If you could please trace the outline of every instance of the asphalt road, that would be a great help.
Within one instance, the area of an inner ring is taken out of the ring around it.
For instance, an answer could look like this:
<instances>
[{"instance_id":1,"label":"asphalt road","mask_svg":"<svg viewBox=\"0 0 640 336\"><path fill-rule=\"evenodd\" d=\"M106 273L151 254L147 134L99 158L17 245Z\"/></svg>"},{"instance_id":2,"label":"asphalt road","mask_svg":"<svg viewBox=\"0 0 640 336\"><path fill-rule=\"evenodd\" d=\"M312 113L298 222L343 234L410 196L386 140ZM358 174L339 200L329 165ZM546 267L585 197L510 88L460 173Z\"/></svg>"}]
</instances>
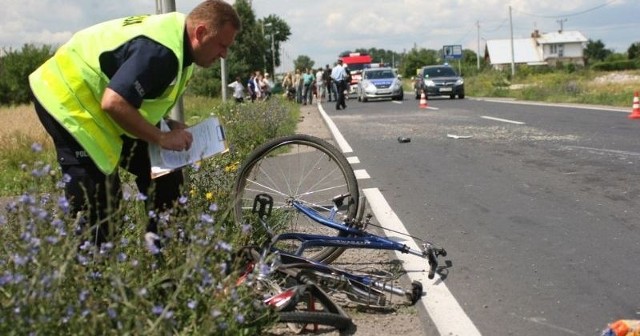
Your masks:
<instances>
[{"instance_id":1,"label":"asphalt road","mask_svg":"<svg viewBox=\"0 0 640 336\"><path fill-rule=\"evenodd\" d=\"M595 110L561 106L541 106L473 100L429 99L427 109L420 109L417 101L407 94L402 102L385 101L364 103L349 100L347 110L336 111L331 103L323 106L360 160L353 169L365 169L372 178L360 181L362 188L377 187L411 234L431 239L446 248L453 265L445 270L445 284L482 335L597 335L608 323L621 318L640 318L640 262L640 121L627 119L628 111ZM399 136L412 138L410 143L398 143Z\"/></svg>"}]
</instances>

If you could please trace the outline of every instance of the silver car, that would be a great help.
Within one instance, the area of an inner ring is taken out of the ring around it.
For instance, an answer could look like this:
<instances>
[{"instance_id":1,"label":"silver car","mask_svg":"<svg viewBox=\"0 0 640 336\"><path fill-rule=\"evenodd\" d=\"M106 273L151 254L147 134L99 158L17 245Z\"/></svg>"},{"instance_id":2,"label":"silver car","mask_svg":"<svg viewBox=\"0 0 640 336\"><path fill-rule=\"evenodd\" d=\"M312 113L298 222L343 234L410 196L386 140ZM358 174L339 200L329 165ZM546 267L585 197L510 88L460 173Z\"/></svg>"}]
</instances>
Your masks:
<instances>
[{"instance_id":1,"label":"silver car","mask_svg":"<svg viewBox=\"0 0 640 336\"><path fill-rule=\"evenodd\" d=\"M384 99L403 100L404 96L402 83L394 69L387 67L380 68L372 68L364 69L362 73L362 77L358 84L356 92L358 101L366 102L370 99Z\"/></svg>"}]
</instances>

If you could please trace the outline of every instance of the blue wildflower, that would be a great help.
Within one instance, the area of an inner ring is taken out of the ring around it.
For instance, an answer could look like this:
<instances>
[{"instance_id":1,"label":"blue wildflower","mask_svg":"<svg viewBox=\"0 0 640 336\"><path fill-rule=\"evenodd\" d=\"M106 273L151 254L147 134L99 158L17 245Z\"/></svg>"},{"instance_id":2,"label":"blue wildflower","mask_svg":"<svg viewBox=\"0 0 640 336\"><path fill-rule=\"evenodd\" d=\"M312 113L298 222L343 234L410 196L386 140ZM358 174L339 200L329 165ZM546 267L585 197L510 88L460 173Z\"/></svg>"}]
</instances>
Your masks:
<instances>
[{"instance_id":1,"label":"blue wildflower","mask_svg":"<svg viewBox=\"0 0 640 336\"><path fill-rule=\"evenodd\" d=\"M156 315L161 315L164 309L162 305L154 305L152 308L152 313Z\"/></svg>"},{"instance_id":2,"label":"blue wildflower","mask_svg":"<svg viewBox=\"0 0 640 336\"><path fill-rule=\"evenodd\" d=\"M230 252L232 249L232 245L223 241L218 241L216 245L217 248L223 250Z\"/></svg>"},{"instance_id":3,"label":"blue wildflower","mask_svg":"<svg viewBox=\"0 0 640 336\"><path fill-rule=\"evenodd\" d=\"M218 210L218 206L217 203L211 203L209 207L209 210L214 212Z\"/></svg>"},{"instance_id":4,"label":"blue wildflower","mask_svg":"<svg viewBox=\"0 0 640 336\"><path fill-rule=\"evenodd\" d=\"M89 264L89 260L86 256L79 254L78 253L77 259L80 264L84 266L88 265Z\"/></svg>"},{"instance_id":5,"label":"blue wildflower","mask_svg":"<svg viewBox=\"0 0 640 336\"><path fill-rule=\"evenodd\" d=\"M64 224L64 223L60 218L56 218L51 221L51 225L55 228L59 228L63 226Z\"/></svg>"},{"instance_id":6,"label":"blue wildflower","mask_svg":"<svg viewBox=\"0 0 640 336\"><path fill-rule=\"evenodd\" d=\"M100 245L100 249L99 253L102 255L108 254L113 248L114 246L112 242L107 242L105 243Z\"/></svg>"},{"instance_id":7,"label":"blue wildflower","mask_svg":"<svg viewBox=\"0 0 640 336\"><path fill-rule=\"evenodd\" d=\"M68 212L70 208L70 204L67 198L63 195L64 196L60 196L58 200L58 208L64 213L68 213Z\"/></svg>"},{"instance_id":8,"label":"blue wildflower","mask_svg":"<svg viewBox=\"0 0 640 336\"><path fill-rule=\"evenodd\" d=\"M241 228L242 232L246 234L247 233L249 233L252 227L250 224L242 224Z\"/></svg>"},{"instance_id":9,"label":"blue wildflower","mask_svg":"<svg viewBox=\"0 0 640 336\"><path fill-rule=\"evenodd\" d=\"M28 257L24 257L18 254L14 254L12 258L12 259L15 265L22 266L28 263L29 259Z\"/></svg>"},{"instance_id":10,"label":"blue wildflower","mask_svg":"<svg viewBox=\"0 0 640 336\"><path fill-rule=\"evenodd\" d=\"M195 300L189 300L187 303L187 307L192 310L196 308L197 304L197 301Z\"/></svg>"},{"instance_id":11,"label":"blue wildflower","mask_svg":"<svg viewBox=\"0 0 640 336\"><path fill-rule=\"evenodd\" d=\"M202 222L209 223L214 223L214 220L212 216L208 214L201 214L200 219Z\"/></svg>"},{"instance_id":12,"label":"blue wildflower","mask_svg":"<svg viewBox=\"0 0 640 336\"><path fill-rule=\"evenodd\" d=\"M80 302L84 302L87 298L89 294L89 291L85 290L82 290L79 294L79 300Z\"/></svg>"},{"instance_id":13,"label":"blue wildflower","mask_svg":"<svg viewBox=\"0 0 640 336\"><path fill-rule=\"evenodd\" d=\"M7 284L11 284L13 280L13 275L9 273L6 273L0 276L0 286L3 286Z\"/></svg>"},{"instance_id":14,"label":"blue wildflower","mask_svg":"<svg viewBox=\"0 0 640 336\"><path fill-rule=\"evenodd\" d=\"M82 250L87 250L91 248L91 243L88 241L84 241L82 245L79 248Z\"/></svg>"},{"instance_id":15,"label":"blue wildflower","mask_svg":"<svg viewBox=\"0 0 640 336\"><path fill-rule=\"evenodd\" d=\"M34 205L36 202L35 198L32 196L28 194L23 194L19 199L20 202L27 205Z\"/></svg>"},{"instance_id":16,"label":"blue wildflower","mask_svg":"<svg viewBox=\"0 0 640 336\"><path fill-rule=\"evenodd\" d=\"M184 205L187 203L188 199L185 195L181 196L178 200L179 204Z\"/></svg>"},{"instance_id":17,"label":"blue wildflower","mask_svg":"<svg viewBox=\"0 0 640 336\"><path fill-rule=\"evenodd\" d=\"M136 200L140 201L144 201L147 200L147 196L141 193L138 193L136 196Z\"/></svg>"},{"instance_id":18,"label":"blue wildflower","mask_svg":"<svg viewBox=\"0 0 640 336\"><path fill-rule=\"evenodd\" d=\"M53 236L47 236L46 238L45 236L45 241L49 242L48 243L53 245L59 242L61 240L57 237Z\"/></svg>"},{"instance_id":19,"label":"blue wildflower","mask_svg":"<svg viewBox=\"0 0 640 336\"><path fill-rule=\"evenodd\" d=\"M42 146L41 144L37 143L33 143L31 146L31 150L34 152L41 152L43 147Z\"/></svg>"}]
</instances>

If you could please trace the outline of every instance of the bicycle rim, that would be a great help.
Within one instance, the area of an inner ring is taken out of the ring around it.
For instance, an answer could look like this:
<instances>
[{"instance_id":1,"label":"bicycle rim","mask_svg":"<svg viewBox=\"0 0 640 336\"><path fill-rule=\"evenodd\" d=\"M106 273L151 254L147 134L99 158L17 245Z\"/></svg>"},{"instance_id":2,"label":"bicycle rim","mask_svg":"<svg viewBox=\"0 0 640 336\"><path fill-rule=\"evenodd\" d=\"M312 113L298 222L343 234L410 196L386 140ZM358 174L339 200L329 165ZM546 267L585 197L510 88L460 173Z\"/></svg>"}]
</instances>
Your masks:
<instances>
[{"instance_id":1,"label":"bicycle rim","mask_svg":"<svg viewBox=\"0 0 640 336\"><path fill-rule=\"evenodd\" d=\"M341 331L349 329L352 325L352 321L349 317L343 316L339 314L319 311L290 311L286 312L278 312L279 322L288 323L289 326L294 332L299 333L309 325L314 325L329 326Z\"/></svg>"},{"instance_id":2,"label":"bicycle rim","mask_svg":"<svg viewBox=\"0 0 640 336\"><path fill-rule=\"evenodd\" d=\"M295 210L291 205L291 201L297 200L313 208L320 213L327 216L333 205L332 200L335 196L346 194L350 195L339 209L336 218L341 220L345 218L354 218L358 207L359 193L357 182L351 166L341 152L332 145L321 139L306 135L294 135L274 139L262 145L251 153L239 171L235 186L235 217L238 224L251 223L254 227L258 222L258 217L251 210L255 196L262 193L269 194L273 199L273 212L267 220L270 227L275 233L294 232L333 236L346 236L346 234L313 221ZM330 262L339 256L344 249L336 247L315 247L304 250L303 256L319 261ZM275 247L289 253L295 253L301 242L288 240L279 242Z\"/></svg>"}]
</instances>

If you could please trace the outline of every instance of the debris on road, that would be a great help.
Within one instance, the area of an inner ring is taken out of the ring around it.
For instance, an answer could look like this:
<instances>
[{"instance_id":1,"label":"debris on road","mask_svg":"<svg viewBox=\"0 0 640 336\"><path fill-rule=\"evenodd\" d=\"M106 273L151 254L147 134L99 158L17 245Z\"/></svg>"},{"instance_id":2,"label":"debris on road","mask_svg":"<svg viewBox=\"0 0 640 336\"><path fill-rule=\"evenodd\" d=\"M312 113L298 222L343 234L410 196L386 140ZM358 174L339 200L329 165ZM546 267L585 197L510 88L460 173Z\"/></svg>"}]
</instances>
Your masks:
<instances>
[{"instance_id":1,"label":"debris on road","mask_svg":"<svg viewBox=\"0 0 640 336\"><path fill-rule=\"evenodd\" d=\"M468 139L473 137L470 135L459 135L451 134L447 134L447 137L455 139Z\"/></svg>"}]
</instances>

